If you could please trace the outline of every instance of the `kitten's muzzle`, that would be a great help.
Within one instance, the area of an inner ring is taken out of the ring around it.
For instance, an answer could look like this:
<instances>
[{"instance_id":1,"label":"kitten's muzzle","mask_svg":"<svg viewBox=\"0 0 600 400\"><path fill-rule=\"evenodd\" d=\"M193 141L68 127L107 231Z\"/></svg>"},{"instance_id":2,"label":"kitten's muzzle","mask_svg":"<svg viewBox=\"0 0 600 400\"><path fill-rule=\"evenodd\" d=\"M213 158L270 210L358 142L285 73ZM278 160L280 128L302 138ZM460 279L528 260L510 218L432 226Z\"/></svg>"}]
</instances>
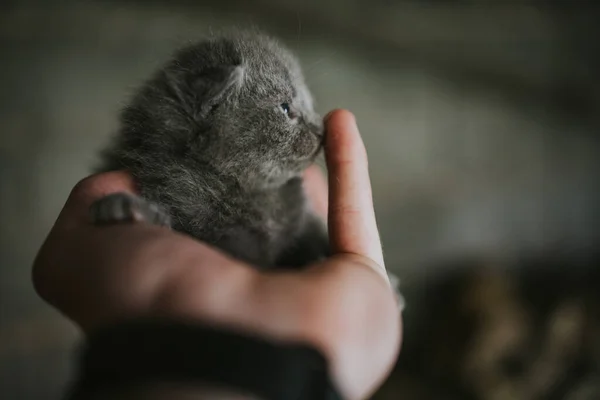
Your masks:
<instances>
[{"instance_id":1,"label":"kitten's muzzle","mask_svg":"<svg viewBox=\"0 0 600 400\"><path fill-rule=\"evenodd\" d=\"M301 159L305 161L313 161L318 155L323 148L325 140L324 128L322 123L317 120L318 122L309 121L308 118L302 117L303 129L300 140L303 142L302 149L300 152L302 154Z\"/></svg>"},{"instance_id":2,"label":"kitten's muzzle","mask_svg":"<svg viewBox=\"0 0 600 400\"><path fill-rule=\"evenodd\" d=\"M316 137L318 141L322 144L325 140L325 136L324 127L322 123L309 123L307 124L309 132Z\"/></svg>"}]
</instances>

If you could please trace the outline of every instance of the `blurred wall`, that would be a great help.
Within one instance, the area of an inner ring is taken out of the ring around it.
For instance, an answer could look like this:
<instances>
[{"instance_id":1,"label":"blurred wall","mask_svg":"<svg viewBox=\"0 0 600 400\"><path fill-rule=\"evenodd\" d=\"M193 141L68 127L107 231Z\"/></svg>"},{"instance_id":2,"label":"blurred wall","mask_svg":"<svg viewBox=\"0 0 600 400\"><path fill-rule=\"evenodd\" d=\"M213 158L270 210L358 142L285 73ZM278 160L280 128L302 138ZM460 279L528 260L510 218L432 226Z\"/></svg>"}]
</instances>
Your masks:
<instances>
[{"instance_id":1,"label":"blurred wall","mask_svg":"<svg viewBox=\"0 0 600 400\"><path fill-rule=\"evenodd\" d=\"M508 2L504 5L473 1L423 2L363 1L240 1L198 2L8 2L0 7L0 287L0 397L14 399L54 398L68 377L76 331L34 295L29 278L31 261L74 184L88 173L97 151L116 128L116 114L134 88L180 44L218 27L257 25L276 35L298 53L322 114L334 107L350 108L357 116L369 154L375 201L388 267L398 272L407 284L430 272L425 266L429 260L472 251L495 255L562 247L583 252L597 243L599 214L598 101L597 60L591 50L595 29L592 10L549 6L549 2Z\"/></svg>"}]
</instances>

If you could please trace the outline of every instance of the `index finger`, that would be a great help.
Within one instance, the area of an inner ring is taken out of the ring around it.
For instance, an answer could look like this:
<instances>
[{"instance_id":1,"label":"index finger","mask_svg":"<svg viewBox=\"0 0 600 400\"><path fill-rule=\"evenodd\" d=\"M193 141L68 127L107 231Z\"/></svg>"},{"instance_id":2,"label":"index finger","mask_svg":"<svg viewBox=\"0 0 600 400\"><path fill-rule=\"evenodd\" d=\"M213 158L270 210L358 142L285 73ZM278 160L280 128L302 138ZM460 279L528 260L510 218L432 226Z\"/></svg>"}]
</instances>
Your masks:
<instances>
[{"instance_id":1,"label":"index finger","mask_svg":"<svg viewBox=\"0 0 600 400\"><path fill-rule=\"evenodd\" d=\"M334 253L349 253L367 257L381 267L384 276L386 276L381 244L374 211L366 151L353 115L347 110L336 110L330 114L326 121L326 143L325 150L329 180L329 211L328 218L331 246Z\"/></svg>"}]
</instances>

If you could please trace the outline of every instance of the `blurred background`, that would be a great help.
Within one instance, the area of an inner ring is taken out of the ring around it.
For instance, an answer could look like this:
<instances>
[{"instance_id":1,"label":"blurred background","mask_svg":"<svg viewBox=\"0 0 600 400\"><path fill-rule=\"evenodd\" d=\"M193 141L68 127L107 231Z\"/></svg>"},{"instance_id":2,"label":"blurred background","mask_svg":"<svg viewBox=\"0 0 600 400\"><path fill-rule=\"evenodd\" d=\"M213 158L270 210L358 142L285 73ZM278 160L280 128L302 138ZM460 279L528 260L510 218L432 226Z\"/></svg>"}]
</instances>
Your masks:
<instances>
[{"instance_id":1,"label":"blurred background","mask_svg":"<svg viewBox=\"0 0 600 400\"><path fill-rule=\"evenodd\" d=\"M533 282L545 282L544 260L561 258L560 273L577 274L580 283L592 279L576 268L595 268L590 259L600 236L600 138L599 19L598 7L593 2L549 0L438 0L416 1L373 0L63 1L2 1L0 12L0 399L57 399L69 380L78 334L70 324L36 297L30 281L31 262L74 184L89 173L98 151L117 127L117 113L134 89L182 43L199 38L208 31L231 26L257 26L283 40L299 56L321 113L340 106L355 112L369 153L375 203L388 268L400 276L408 300L405 349L412 347L411 336L420 329L443 331L445 326L419 328L430 304L425 298L442 301L444 294L429 283L468 256L475 271L523 265L522 257L538 259ZM531 305L522 295L505 292L486 303L492 310L507 304L507 296ZM535 397L492 390L478 398L510 399ZM388 390L386 399L409 398L403 387ZM549 286L540 298L556 298L559 290ZM483 293L494 293L494 284L482 287ZM417 378L389 378L397 381L417 382ZM513 276L493 282L521 280ZM587 286L591 294L600 286Z\"/></svg>"}]
</instances>

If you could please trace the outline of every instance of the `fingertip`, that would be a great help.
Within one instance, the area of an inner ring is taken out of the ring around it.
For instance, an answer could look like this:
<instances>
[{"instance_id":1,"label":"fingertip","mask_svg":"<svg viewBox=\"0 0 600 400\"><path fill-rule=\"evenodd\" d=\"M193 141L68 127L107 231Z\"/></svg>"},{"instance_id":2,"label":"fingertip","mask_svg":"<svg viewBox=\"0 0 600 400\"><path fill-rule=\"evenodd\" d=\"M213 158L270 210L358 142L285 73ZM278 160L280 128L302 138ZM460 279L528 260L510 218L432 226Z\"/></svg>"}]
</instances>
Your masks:
<instances>
[{"instance_id":1,"label":"fingertip","mask_svg":"<svg viewBox=\"0 0 600 400\"><path fill-rule=\"evenodd\" d=\"M365 164L367 161L365 148L357 125L355 116L349 111L344 109L338 109L329 114L329 118L326 123L325 156L329 168L335 168L340 164L351 162L361 164Z\"/></svg>"},{"instance_id":2,"label":"fingertip","mask_svg":"<svg viewBox=\"0 0 600 400\"><path fill-rule=\"evenodd\" d=\"M354 114L350 111L346 109L340 108L331 111L324 117L324 121L327 125L330 121L335 120L341 119L342 120L349 120L349 119L355 122L356 120Z\"/></svg>"},{"instance_id":3,"label":"fingertip","mask_svg":"<svg viewBox=\"0 0 600 400\"><path fill-rule=\"evenodd\" d=\"M326 147L337 146L336 142L340 139L348 137L350 132L351 136L356 136L358 133L358 128L354 114L345 109L337 109L327 114L325 121L326 138L325 143Z\"/></svg>"}]
</instances>

